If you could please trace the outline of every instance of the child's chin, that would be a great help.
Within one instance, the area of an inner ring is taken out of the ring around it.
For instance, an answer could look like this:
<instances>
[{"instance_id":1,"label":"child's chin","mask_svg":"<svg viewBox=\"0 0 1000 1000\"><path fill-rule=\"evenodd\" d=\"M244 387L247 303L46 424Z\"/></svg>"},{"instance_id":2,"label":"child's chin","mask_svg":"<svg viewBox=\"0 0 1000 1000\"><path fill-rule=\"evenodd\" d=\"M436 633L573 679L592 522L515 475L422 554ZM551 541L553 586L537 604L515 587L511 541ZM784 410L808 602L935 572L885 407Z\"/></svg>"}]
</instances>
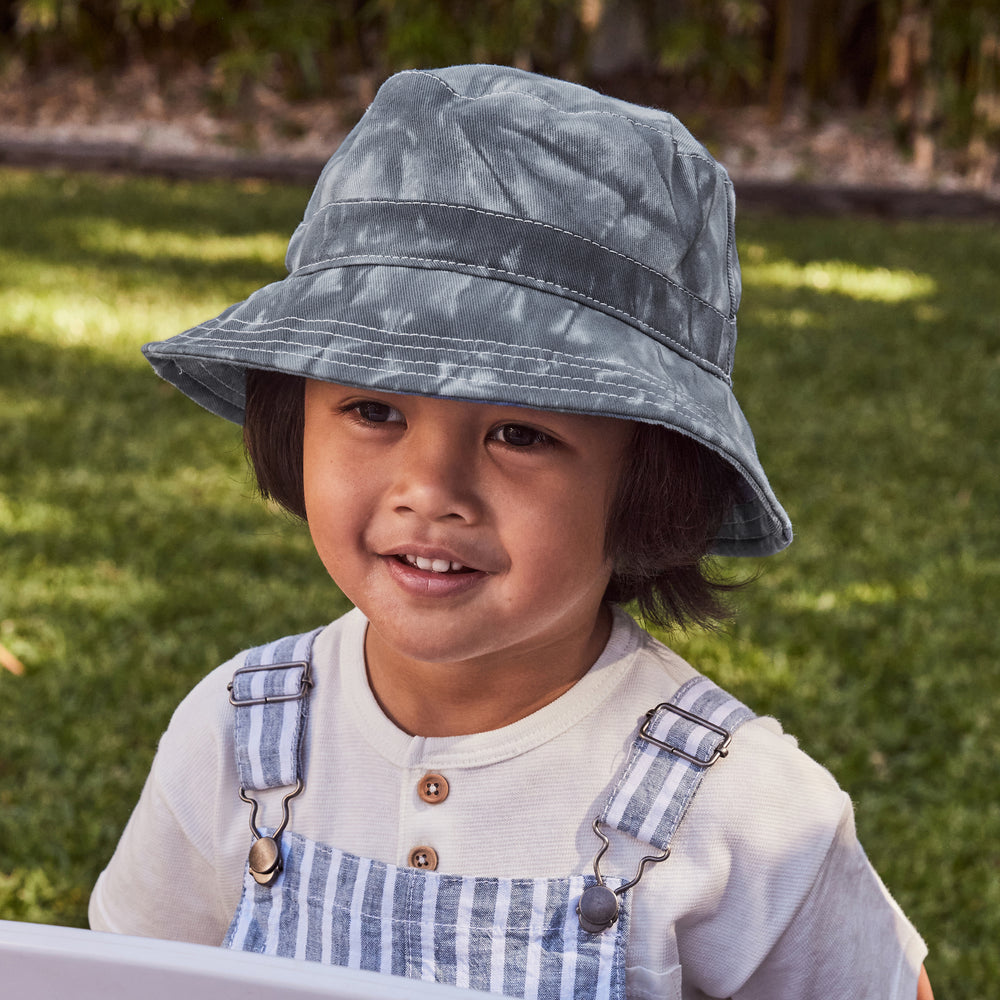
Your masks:
<instances>
[{"instance_id":1,"label":"child's chin","mask_svg":"<svg viewBox=\"0 0 1000 1000\"><path fill-rule=\"evenodd\" d=\"M429 665L446 665L472 662L497 652L484 644L481 630L470 626L456 614L453 622L443 621L441 615L431 615L422 620L408 620L403 616L394 616L392 620L381 626L372 623L377 632L377 644L381 651L391 657Z\"/></svg>"}]
</instances>

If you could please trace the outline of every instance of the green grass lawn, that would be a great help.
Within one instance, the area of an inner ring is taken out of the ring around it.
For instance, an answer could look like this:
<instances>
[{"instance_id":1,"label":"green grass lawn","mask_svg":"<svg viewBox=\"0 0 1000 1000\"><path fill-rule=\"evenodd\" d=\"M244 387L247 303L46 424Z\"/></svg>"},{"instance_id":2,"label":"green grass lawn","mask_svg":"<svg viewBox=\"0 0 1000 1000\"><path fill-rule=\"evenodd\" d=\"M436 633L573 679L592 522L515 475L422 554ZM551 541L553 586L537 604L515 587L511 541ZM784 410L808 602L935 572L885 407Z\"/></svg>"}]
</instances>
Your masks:
<instances>
[{"instance_id":1,"label":"green grass lawn","mask_svg":"<svg viewBox=\"0 0 1000 1000\"><path fill-rule=\"evenodd\" d=\"M775 488L795 522L797 541L786 553L753 567L761 577L740 596L740 614L728 635L670 637L679 650L759 710L774 713L853 795L862 840L881 875L932 946L928 966L939 998L992 996L1000 975L1000 679L998 675L1000 363L1000 231L993 225L744 217L739 223L745 290L735 382ZM84 925L89 887L114 848L173 707L201 675L240 648L332 619L347 608L313 554L305 530L252 500L236 427L210 416L155 378L137 351L144 341L170 336L283 273L281 256L309 192L261 185L185 184L6 171L0 173L0 641L26 668L21 677L0 669L0 918Z\"/></svg>"}]
</instances>

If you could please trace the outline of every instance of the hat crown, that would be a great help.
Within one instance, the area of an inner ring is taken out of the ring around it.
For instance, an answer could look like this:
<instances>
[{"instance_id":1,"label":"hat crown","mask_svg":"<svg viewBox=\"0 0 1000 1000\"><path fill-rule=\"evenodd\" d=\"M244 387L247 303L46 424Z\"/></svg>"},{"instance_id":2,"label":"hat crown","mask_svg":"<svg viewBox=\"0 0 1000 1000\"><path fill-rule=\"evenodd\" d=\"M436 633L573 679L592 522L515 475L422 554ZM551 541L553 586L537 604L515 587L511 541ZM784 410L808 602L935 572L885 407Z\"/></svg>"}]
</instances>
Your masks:
<instances>
[{"instance_id":1,"label":"hat crown","mask_svg":"<svg viewBox=\"0 0 1000 1000\"><path fill-rule=\"evenodd\" d=\"M740 280L734 233L734 197L727 173L671 114L607 97L581 86L500 66L466 66L434 71L407 71L391 77L324 169L285 259L290 272L396 256L401 264L471 270L561 294L625 319L727 380L732 368Z\"/></svg>"},{"instance_id":2,"label":"hat crown","mask_svg":"<svg viewBox=\"0 0 1000 1000\"><path fill-rule=\"evenodd\" d=\"M790 543L792 530L757 458L753 434L731 389L731 373L740 290L732 186L724 170L672 115L606 97L580 86L494 65L399 73L383 85L367 112L326 165L287 251L288 278L265 286L213 319L144 350L157 371L210 410L240 422L245 414L245 371L262 369L378 390L628 419L662 425L687 435L727 460L741 479L741 494L713 543L719 554L766 555Z\"/></svg>"}]
</instances>

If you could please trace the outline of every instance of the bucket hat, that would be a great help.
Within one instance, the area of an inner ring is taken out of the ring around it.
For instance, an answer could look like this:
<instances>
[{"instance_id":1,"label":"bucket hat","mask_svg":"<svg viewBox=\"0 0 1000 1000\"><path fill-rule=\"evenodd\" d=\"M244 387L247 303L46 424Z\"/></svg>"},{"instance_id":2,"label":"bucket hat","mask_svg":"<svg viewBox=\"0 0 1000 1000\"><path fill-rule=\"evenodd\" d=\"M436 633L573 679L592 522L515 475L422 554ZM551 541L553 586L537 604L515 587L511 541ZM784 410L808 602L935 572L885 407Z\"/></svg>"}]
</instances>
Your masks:
<instances>
[{"instance_id":1,"label":"bucket hat","mask_svg":"<svg viewBox=\"0 0 1000 1000\"><path fill-rule=\"evenodd\" d=\"M732 391L731 376L741 284L734 229L734 192L727 173L671 114L611 98L578 85L497 65L405 71L389 78L323 170L286 253L287 278L260 289L207 323L142 349L158 374L215 414L242 423L246 369L272 370L373 389L624 418L660 424L694 438L730 462L743 480L742 496L715 539L717 554L762 556L781 550L791 541L791 526L758 461L753 435Z\"/></svg>"}]
</instances>

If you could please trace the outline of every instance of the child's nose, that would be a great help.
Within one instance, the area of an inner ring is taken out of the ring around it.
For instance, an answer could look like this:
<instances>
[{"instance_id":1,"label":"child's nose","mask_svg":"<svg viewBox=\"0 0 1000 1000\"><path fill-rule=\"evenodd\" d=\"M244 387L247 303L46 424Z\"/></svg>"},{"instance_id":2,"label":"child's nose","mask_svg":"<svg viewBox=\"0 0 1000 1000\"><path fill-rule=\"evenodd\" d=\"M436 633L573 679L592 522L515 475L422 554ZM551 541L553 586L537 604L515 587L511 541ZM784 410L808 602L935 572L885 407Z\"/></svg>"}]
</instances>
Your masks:
<instances>
[{"instance_id":1,"label":"child's nose","mask_svg":"<svg viewBox=\"0 0 1000 1000\"><path fill-rule=\"evenodd\" d=\"M408 440L400 445L391 500L396 511L409 511L429 520L457 518L473 523L479 518L480 500L477 489L476 458L474 450L460 440L442 435L429 434L408 436Z\"/></svg>"}]
</instances>

